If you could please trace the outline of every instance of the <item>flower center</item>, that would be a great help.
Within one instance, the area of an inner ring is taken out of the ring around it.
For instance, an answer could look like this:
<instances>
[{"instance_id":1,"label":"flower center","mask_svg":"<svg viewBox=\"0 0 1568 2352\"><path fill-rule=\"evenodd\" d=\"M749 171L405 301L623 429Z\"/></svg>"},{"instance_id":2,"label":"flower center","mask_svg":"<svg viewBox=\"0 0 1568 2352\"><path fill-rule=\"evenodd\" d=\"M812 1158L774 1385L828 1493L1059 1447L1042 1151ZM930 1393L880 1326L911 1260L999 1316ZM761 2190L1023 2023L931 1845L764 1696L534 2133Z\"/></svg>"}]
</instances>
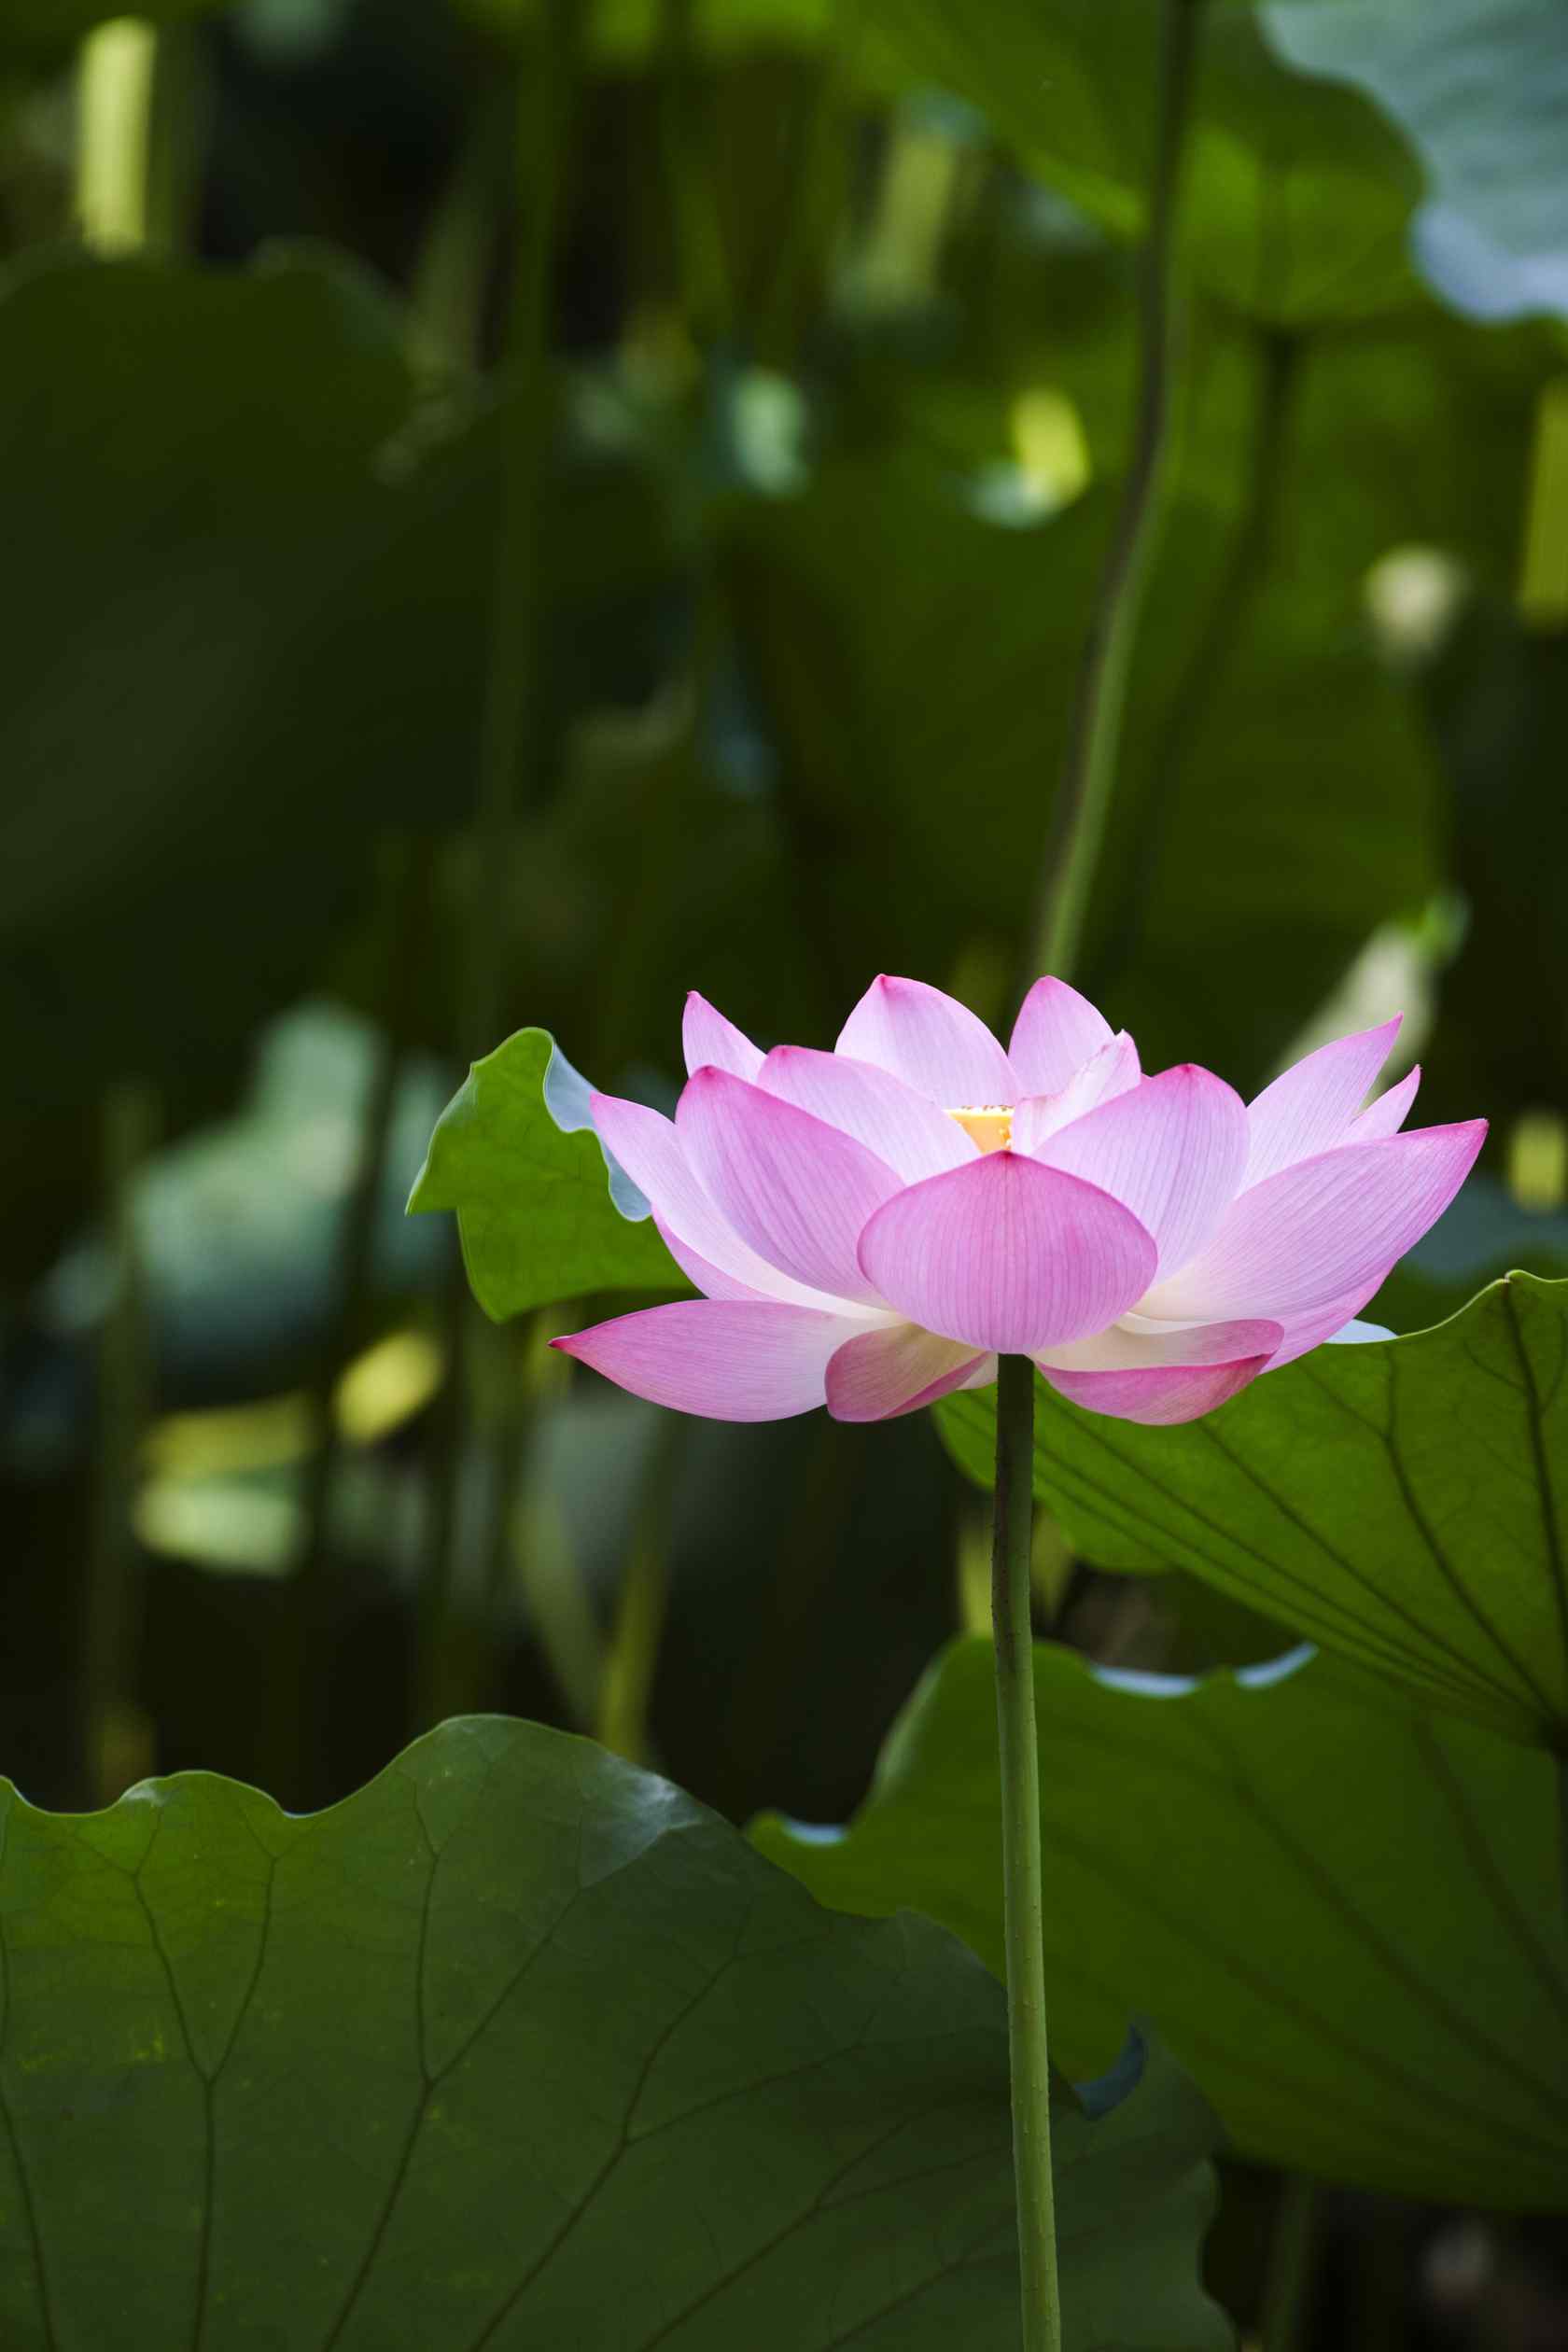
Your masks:
<instances>
[{"instance_id":1,"label":"flower center","mask_svg":"<svg viewBox=\"0 0 1568 2352\"><path fill-rule=\"evenodd\" d=\"M982 1154L1010 1148L1012 1137L1013 1107L1001 1105L951 1108L947 1113L978 1146Z\"/></svg>"}]
</instances>

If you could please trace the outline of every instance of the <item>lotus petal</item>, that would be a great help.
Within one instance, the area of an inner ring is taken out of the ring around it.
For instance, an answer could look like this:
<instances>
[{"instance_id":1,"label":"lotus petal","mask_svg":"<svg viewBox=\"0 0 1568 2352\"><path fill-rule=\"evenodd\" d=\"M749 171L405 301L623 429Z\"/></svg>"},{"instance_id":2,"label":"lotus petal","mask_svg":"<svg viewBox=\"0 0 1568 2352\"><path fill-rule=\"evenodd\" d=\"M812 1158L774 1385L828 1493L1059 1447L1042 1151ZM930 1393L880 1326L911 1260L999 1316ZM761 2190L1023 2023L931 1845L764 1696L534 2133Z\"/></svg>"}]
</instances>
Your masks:
<instances>
[{"instance_id":1,"label":"lotus petal","mask_svg":"<svg viewBox=\"0 0 1568 2352\"><path fill-rule=\"evenodd\" d=\"M1398 1015L1375 1028L1332 1042L1297 1061L1255 1098L1247 1110L1251 1139L1244 1185L1249 1187L1287 1167L1324 1152L1342 1141L1380 1071L1401 1023Z\"/></svg>"},{"instance_id":2,"label":"lotus petal","mask_svg":"<svg viewBox=\"0 0 1568 2352\"><path fill-rule=\"evenodd\" d=\"M1040 1366L1049 1383L1074 1403L1101 1413L1150 1424L1169 1425L1195 1419L1223 1404L1264 1370L1281 1335L1279 1323L1260 1319L1180 1328L1165 1336L1113 1330L1053 1355Z\"/></svg>"},{"instance_id":3,"label":"lotus petal","mask_svg":"<svg viewBox=\"0 0 1568 2352\"><path fill-rule=\"evenodd\" d=\"M925 983L880 974L853 1010L838 1037L835 1052L891 1072L944 1109L988 1105L1011 1105L1022 1092L1006 1056L989 1030L967 1006Z\"/></svg>"},{"instance_id":4,"label":"lotus petal","mask_svg":"<svg viewBox=\"0 0 1568 2352\"><path fill-rule=\"evenodd\" d=\"M1395 1262L1435 1221L1464 1182L1486 1133L1484 1120L1393 1135L1369 1143L1347 1144L1285 1169L1239 1195L1199 1255L1139 1304L1150 1316L1179 1321L1267 1314L1284 1323L1348 1297L1365 1300Z\"/></svg>"},{"instance_id":5,"label":"lotus petal","mask_svg":"<svg viewBox=\"0 0 1568 2352\"><path fill-rule=\"evenodd\" d=\"M741 1031L696 991L689 992L681 1026L687 1072L693 1075L700 1067L717 1067L747 1080L754 1080L764 1059L762 1052Z\"/></svg>"},{"instance_id":6,"label":"lotus petal","mask_svg":"<svg viewBox=\"0 0 1568 2352\"><path fill-rule=\"evenodd\" d=\"M1011 1143L1015 1150L1036 1156L1049 1137L1091 1111L1135 1086L1142 1076L1136 1045L1128 1033L1121 1030L1095 1054L1057 1095L1026 1097L1015 1109Z\"/></svg>"},{"instance_id":7,"label":"lotus petal","mask_svg":"<svg viewBox=\"0 0 1568 2352\"><path fill-rule=\"evenodd\" d=\"M1037 980L1023 1001L1013 1030L1008 1057L1018 1080L1017 1097L1058 1094L1085 1064L1113 1040L1112 1029L1096 1008L1067 983L1049 975Z\"/></svg>"},{"instance_id":8,"label":"lotus petal","mask_svg":"<svg viewBox=\"0 0 1568 2352\"><path fill-rule=\"evenodd\" d=\"M963 1343L943 1338L905 1322L878 1326L844 1341L827 1367L826 1390L829 1411L838 1420L856 1422L879 1421L908 1413L967 1383L986 1360Z\"/></svg>"},{"instance_id":9,"label":"lotus petal","mask_svg":"<svg viewBox=\"0 0 1568 2352\"><path fill-rule=\"evenodd\" d=\"M859 1236L871 1214L903 1189L895 1170L855 1140L778 1097L710 1067L690 1079L678 1106L676 1128L693 1167L729 1224L759 1256L796 1281L838 1298L879 1302L857 1257Z\"/></svg>"},{"instance_id":10,"label":"lotus petal","mask_svg":"<svg viewBox=\"0 0 1568 2352\"><path fill-rule=\"evenodd\" d=\"M785 1045L774 1049L762 1064L758 1085L861 1142L907 1182L917 1182L975 1158L978 1147L946 1111L886 1070L844 1055Z\"/></svg>"},{"instance_id":11,"label":"lotus petal","mask_svg":"<svg viewBox=\"0 0 1568 2352\"><path fill-rule=\"evenodd\" d=\"M754 1421L791 1417L824 1404L826 1367L836 1351L861 1328L851 1320L772 1301L746 1302L700 1299L647 1309L550 1342L552 1346L586 1364L631 1393L657 1405L715 1420Z\"/></svg>"},{"instance_id":12,"label":"lotus petal","mask_svg":"<svg viewBox=\"0 0 1568 2352\"><path fill-rule=\"evenodd\" d=\"M1004 1150L903 1190L871 1217L861 1236L859 1259L868 1280L889 1305L924 1328L987 1351L1029 1352L1102 1328L1137 1299L1147 1286L1156 1264L1155 1245L1136 1216L1108 1194L1075 1176Z\"/></svg>"},{"instance_id":13,"label":"lotus petal","mask_svg":"<svg viewBox=\"0 0 1568 2352\"><path fill-rule=\"evenodd\" d=\"M693 1270L693 1260L735 1285L732 1295L764 1295L805 1307L834 1311L840 1302L793 1280L765 1261L736 1234L712 1200L691 1166L675 1125L659 1112L628 1100L595 1093L592 1099L596 1132L653 1204L655 1223L679 1263L705 1291L708 1284Z\"/></svg>"},{"instance_id":14,"label":"lotus petal","mask_svg":"<svg viewBox=\"0 0 1568 2352\"><path fill-rule=\"evenodd\" d=\"M1352 1120L1342 1140L1346 1141L1366 1141L1378 1140L1399 1131L1417 1093L1421 1077L1421 1067L1418 1063L1406 1075L1375 1099Z\"/></svg>"},{"instance_id":15,"label":"lotus petal","mask_svg":"<svg viewBox=\"0 0 1568 2352\"><path fill-rule=\"evenodd\" d=\"M1217 1226L1238 1190L1248 1150L1247 1113L1239 1097L1223 1081L1196 1065L1182 1065L1143 1081L1047 1138L1035 1155L1042 1163L1065 1169L1098 1186L1129 1208L1157 1244L1161 1275L1173 1272L1194 1255Z\"/></svg>"}]
</instances>

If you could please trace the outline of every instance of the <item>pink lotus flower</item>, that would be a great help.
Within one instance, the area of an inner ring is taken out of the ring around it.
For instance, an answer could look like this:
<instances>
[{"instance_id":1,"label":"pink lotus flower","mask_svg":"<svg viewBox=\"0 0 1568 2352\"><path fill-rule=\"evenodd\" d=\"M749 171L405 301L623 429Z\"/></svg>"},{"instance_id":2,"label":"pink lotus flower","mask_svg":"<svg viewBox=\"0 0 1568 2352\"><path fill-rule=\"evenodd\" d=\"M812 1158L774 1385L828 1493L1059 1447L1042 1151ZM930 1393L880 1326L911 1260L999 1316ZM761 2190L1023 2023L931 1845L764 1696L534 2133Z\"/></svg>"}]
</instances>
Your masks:
<instances>
[{"instance_id":1,"label":"pink lotus flower","mask_svg":"<svg viewBox=\"0 0 1568 2352\"><path fill-rule=\"evenodd\" d=\"M969 1009L926 984L883 976L860 1000L831 1053L782 1045L764 1055L698 995L689 998L683 1032L689 1077L673 1122L637 1103L595 1094L593 1118L603 1143L650 1197L660 1234L703 1298L638 1311L553 1343L642 1398L702 1416L737 1421L783 1418L821 1405L841 1421L881 1421L994 1379L999 1352L1029 1354L1059 1393L1098 1411L1145 1422L1181 1422L1215 1408L1253 1379L1339 1333L1455 1196L1480 1148L1484 1120L1399 1134L1420 1071L1361 1108L1392 1044L1398 1019L1309 1054L1247 1105L1221 1079L1192 1064L1143 1077L1133 1043L1062 981L1043 977L1028 994L1006 1051Z\"/></svg>"}]
</instances>

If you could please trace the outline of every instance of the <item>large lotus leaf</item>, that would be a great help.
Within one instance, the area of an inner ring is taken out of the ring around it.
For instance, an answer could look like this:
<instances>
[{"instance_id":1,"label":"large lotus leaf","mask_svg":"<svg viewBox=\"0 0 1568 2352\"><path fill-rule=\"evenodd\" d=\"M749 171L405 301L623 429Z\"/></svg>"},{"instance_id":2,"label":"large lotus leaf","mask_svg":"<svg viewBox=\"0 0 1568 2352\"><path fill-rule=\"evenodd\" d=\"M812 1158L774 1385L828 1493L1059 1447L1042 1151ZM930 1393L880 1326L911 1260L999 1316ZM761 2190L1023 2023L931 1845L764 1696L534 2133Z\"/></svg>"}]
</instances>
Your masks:
<instances>
[{"instance_id":1,"label":"large lotus leaf","mask_svg":"<svg viewBox=\"0 0 1568 2352\"><path fill-rule=\"evenodd\" d=\"M1195 100L1195 119L1181 197L1180 233L1200 282L1241 312L1272 327L1309 330L1354 320L1407 303L1415 287L1405 253L1407 225L1420 191L1421 175L1403 137L1360 92L1289 71L1261 35L1254 14L1237 8L1208 12Z\"/></svg>"},{"instance_id":2,"label":"large lotus leaf","mask_svg":"<svg viewBox=\"0 0 1568 2352\"><path fill-rule=\"evenodd\" d=\"M408 1203L410 1211L455 1211L471 1287L484 1311L498 1321L547 1303L613 1288L679 1291L688 1287L649 1216L647 1202L606 1156L590 1126L586 1086L541 1029L522 1030L471 1068L466 1083L441 1114Z\"/></svg>"},{"instance_id":3,"label":"large lotus leaf","mask_svg":"<svg viewBox=\"0 0 1568 2352\"><path fill-rule=\"evenodd\" d=\"M1203 282L1231 303L1266 321L1304 325L1356 316L1408 296L1411 281L1404 252L1406 224L1420 190L1420 174L1403 138L1362 94L1295 73L1268 48L1248 10L1224 7L1203 13L1183 191L1183 242ZM1118 234L1141 232L1152 169L1163 12L1158 0L1068 0L1044 11L1019 0L959 11L937 0L876 0L872 21L905 69L954 91L982 109L1031 169Z\"/></svg>"},{"instance_id":4,"label":"large lotus leaf","mask_svg":"<svg viewBox=\"0 0 1568 2352\"><path fill-rule=\"evenodd\" d=\"M1070 2065L1095 2065L1115 2047L1127 2013L1147 2013L1210 2095L1242 2151L1278 2164L1443 2202L1554 2208L1568 2195L1568 1938L1563 1927L1554 1770L1549 1760L1458 1720L1405 1707L1359 1671L1329 1657L1190 1682L1100 1673L1064 1648L1036 1648L1046 1899L1048 2007L1055 2048ZM976 1638L950 1647L895 1726L865 1807L837 1838L767 1818L752 1831L763 1852L795 1870L821 1899L870 1913L911 1905L956 1929L998 1970L1002 1950L995 1711L991 1645Z\"/></svg>"},{"instance_id":5,"label":"large lotus leaf","mask_svg":"<svg viewBox=\"0 0 1568 2352\"><path fill-rule=\"evenodd\" d=\"M1179 1428L1149 1428L1078 1409L1038 1382L1035 1483L1085 1556L1110 1569L1179 1565L1309 1635L1518 1740L1561 1747L1568 1731L1568 1558L1563 1551L1568 1462L1568 1284L1513 1273L1441 1326L1392 1341L1325 1347L1257 1381L1220 1410ZM994 1400L989 1393L950 1399L938 1409L944 1435L966 1471L988 1483L994 1442Z\"/></svg>"},{"instance_id":6,"label":"large lotus leaf","mask_svg":"<svg viewBox=\"0 0 1568 2352\"><path fill-rule=\"evenodd\" d=\"M1407 133L1427 169L1428 199L1414 226L1415 252L1427 275L1448 300L1488 321L1544 311L1568 316L1568 160L1561 131L1568 105L1568 50L1557 0L1426 0L1416 9L1398 0L1346 0L1327 9L1313 0L1279 0L1262 11L1269 35L1281 54L1310 73L1332 77L1368 92Z\"/></svg>"},{"instance_id":7,"label":"large lotus leaf","mask_svg":"<svg viewBox=\"0 0 1568 2352\"><path fill-rule=\"evenodd\" d=\"M1003 1997L964 1948L929 1922L855 1923L826 1911L681 1792L566 1735L489 1717L445 1725L329 1813L291 1818L252 1789L203 1774L142 1785L99 1815L49 1816L7 1791L1 1892L6 1993L0 2149L0 2331L9 2352L92 2345L146 2352L195 2342L218 2352L469 2352L568 2344L585 2352L814 2352L838 2345L1005 2352L1018 2341ZM1197 2283L1197 2250L1211 2202L1207 2113L1182 2079L1159 2061L1103 2122L1064 2099L1057 2130L1070 2345L1208 2352L1227 2331Z\"/></svg>"},{"instance_id":8,"label":"large lotus leaf","mask_svg":"<svg viewBox=\"0 0 1568 2352\"><path fill-rule=\"evenodd\" d=\"M233 1043L256 1015L296 993L349 896L369 880L366 825L408 818L416 765L438 757L417 647L447 633L445 611L424 612L393 559L412 505L378 470L378 455L406 414L410 391L396 313L346 266L301 255L245 274L61 259L11 282L0 305L0 417L27 463L8 468L1 505L14 580L4 639L0 748L8 781L0 830L0 965L6 979L7 1054L35 1095L88 1090L105 1074L161 1074ZM475 668L456 638L441 651L455 694L472 691ZM444 750L464 761L464 732L454 703Z\"/></svg>"},{"instance_id":9,"label":"large lotus leaf","mask_svg":"<svg viewBox=\"0 0 1568 2352\"><path fill-rule=\"evenodd\" d=\"M1473 1173L1449 1209L1395 1268L1366 1310L1370 1320L1395 1331L1419 1331L1458 1313L1482 1287L1504 1278L1509 1269L1527 1262L1539 1276L1556 1281L1568 1280L1568 1212L1522 1205L1501 1181L1485 1173ZM1449 1027L1445 1006L1444 1039Z\"/></svg>"},{"instance_id":10,"label":"large lotus leaf","mask_svg":"<svg viewBox=\"0 0 1568 2352\"><path fill-rule=\"evenodd\" d=\"M1518 582L1520 523L1530 495L1532 451L1541 391L1561 370L1561 355L1551 329L1539 324L1479 332L1428 300L1368 325L1353 337L1305 338L1297 349L1281 482L1294 567L1351 584L1379 557L1399 547L1432 546L1458 556L1467 571L1514 595Z\"/></svg>"},{"instance_id":11,"label":"large lotus leaf","mask_svg":"<svg viewBox=\"0 0 1568 2352\"><path fill-rule=\"evenodd\" d=\"M1140 228L1153 147L1157 11L1147 0L1110 0L1096 24L1091 8L1075 3L1043 13L1013 0L959 14L931 0L877 0L871 19L911 72L976 105L1030 164L1088 212L1123 234ZM1120 56L1120 71L1107 70L1113 55Z\"/></svg>"},{"instance_id":12,"label":"large lotus leaf","mask_svg":"<svg viewBox=\"0 0 1568 2352\"><path fill-rule=\"evenodd\" d=\"M416 417L399 312L344 262L301 252L268 255L245 273L56 257L11 279L0 299L0 430L28 459L6 470L0 511L16 594L0 645L0 1000L12 1083L36 1101L78 1100L112 1076L177 1078L223 1065L254 1021L315 981L333 928L370 894L377 830L458 827L471 812L502 455L517 416L505 387L472 416ZM581 464L570 449L553 476L542 523L552 585L541 695L581 691L590 607L617 602L617 653L638 692L634 573L646 584L647 507L620 463Z\"/></svg>"}]
</instances>

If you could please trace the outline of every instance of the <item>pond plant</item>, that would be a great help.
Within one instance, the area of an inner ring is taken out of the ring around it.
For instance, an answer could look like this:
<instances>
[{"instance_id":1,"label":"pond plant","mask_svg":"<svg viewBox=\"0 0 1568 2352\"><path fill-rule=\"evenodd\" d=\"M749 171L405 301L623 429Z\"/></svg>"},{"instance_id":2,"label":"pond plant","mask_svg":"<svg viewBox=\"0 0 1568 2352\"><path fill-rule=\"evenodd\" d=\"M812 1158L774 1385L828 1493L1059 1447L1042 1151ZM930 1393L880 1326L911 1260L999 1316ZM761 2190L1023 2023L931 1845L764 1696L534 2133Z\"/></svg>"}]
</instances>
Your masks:
<instances>
[{"instance_id":1,"label":"pond plant","mask_svg":"<svg viewBox=\"0 0 1568 2352\"><path fill-rule=\"evenodd\" d=\"M1002 1835L1003 1914L1025 2346L1058 2352L1063 2342L1054 2205L1029 1563L1036 1374L1080 1407L1152 1426L1191 1422L1322 1342L1388 1338L1353 1317L1455 1197L1485 1138L1485 1121L1402 1133L1419 1072L1365 1104L1398 1023L1326 1044L1282 1073L1249 1106L1222 1080L1192 1064L1143 1077L1135 1044L1065 982L1043 975L1025 996L1006 1050L964 1004L920 982L879 975L849 1015L831 1054L782 1044L764 1055L699 996L689 999L683 1029L689 1076L672 1121L635 1102L591 1097L596 1134L649 1200L659 1235L703 1298L653 1307L552 1343L652 1403L721 1420L774 1419L821 1406L846 1421L883 1421L960 1391L997 1388L992 1582Z\"/></svg>"},{"instance_id":2,"label":"pond plant","mask_svg":"<svg viewBox=\"0 0 1568 2352\"><path fill-rule=\"evenodd\" d=\"M1506 1268L1564 1256L1568 413L1564 371L1567 56L1559 0L7 0L0 7L0 406L10 427L0 930L11 1090L34 1115L8 1130L5 1475L21 1504L12 1700L70 1720L68 1765L0 1788L0 2352L1225 2352L1257 2310L1265 2352L1323 2343L1323 2189L1513 2218L1568 2211L1568 1282ZM291 1013L293 1043L216 1153L201 1138L259 1023ZM366 1563L354 1508L417 1459L415 1533ZM1113 1589L1162 1627L1148 1651L1085 1635L1070 1600ZM1280 2226L1239 2294L1203 2265L1264 2206ZM366 1363L400 1399L361 1444ZM839 1669L835 1768L809 1667Z\"/></svg>"}]
</instances>

